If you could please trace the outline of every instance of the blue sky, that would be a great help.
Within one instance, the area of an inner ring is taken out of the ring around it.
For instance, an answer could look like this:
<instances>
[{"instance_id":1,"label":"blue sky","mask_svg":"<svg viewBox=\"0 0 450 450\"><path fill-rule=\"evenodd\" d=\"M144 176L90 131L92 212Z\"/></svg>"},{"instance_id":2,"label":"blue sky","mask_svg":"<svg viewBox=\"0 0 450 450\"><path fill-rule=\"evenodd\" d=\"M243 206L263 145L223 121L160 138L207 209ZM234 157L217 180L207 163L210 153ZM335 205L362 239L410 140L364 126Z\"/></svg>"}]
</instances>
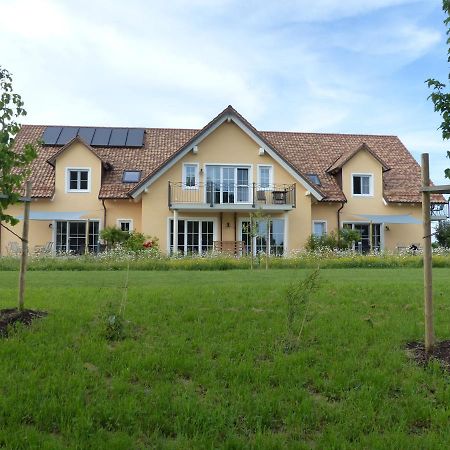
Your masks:
<instances>
[{"instance_id":1,"label":"blue sky","mask_svg":"<svg viewBox=\"0 0 450 450\"><path fill-rule=\"evenodd\" d=\"M0 27L0 62L14 74L16 91L21 93L29 113L25 123L200 128L230 103L260 130L303 131L398 135L418 160L421 152L430 151L432 177L436 183L446 183L443 172L450 162L445 156L450 143L442 142L438 129L440 118L427 98L429 92L424 82L430 76L446 81L449 69L446 57L445 30L440 0L281 0L277 1L199 0L56 1L48 0L0 0L2 15L11 18Z\"/></svg>"}]
</instances>

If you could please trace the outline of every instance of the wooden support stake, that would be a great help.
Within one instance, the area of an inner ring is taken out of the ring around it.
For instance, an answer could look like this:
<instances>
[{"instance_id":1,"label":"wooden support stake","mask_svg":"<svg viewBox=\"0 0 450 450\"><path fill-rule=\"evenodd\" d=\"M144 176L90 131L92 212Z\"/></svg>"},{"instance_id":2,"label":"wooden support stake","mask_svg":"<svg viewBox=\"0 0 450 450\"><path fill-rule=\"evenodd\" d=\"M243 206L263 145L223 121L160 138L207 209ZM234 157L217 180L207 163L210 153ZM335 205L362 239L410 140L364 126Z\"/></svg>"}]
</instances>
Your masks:
<instances>
[{"instance_id":1,"label":"wooden support stake","mask_svg":"<svg viewBox=\"0 0 450 450\"><path fill-rule=\"evenodd\" d=\"M20 312L24 310L25 275L27 268L28 246L29 222L30 211L31 203L30 199L32 186L31 181L26 181L26 192L25 197L29 200L25 200L24 207L24 218L22 236L22 250L20 267L19 280L18 308Z\"/></svg>"},{"instance_id":2,"label":"wooden support stake","mask_svg":"<svg viewBox=\"0 0 450 450\"><path fill-rule=\"evenodd\" d=\"M432 252L431 245L430 192L422 191L422 212L424 248L423 256L424 278L424 303L425 325L425 350L432 353L435 342L433 318L432 280ZM430 186L429 169L429 154L422 154L422 185L424 188Z\"/></svg>"}]
</instances>

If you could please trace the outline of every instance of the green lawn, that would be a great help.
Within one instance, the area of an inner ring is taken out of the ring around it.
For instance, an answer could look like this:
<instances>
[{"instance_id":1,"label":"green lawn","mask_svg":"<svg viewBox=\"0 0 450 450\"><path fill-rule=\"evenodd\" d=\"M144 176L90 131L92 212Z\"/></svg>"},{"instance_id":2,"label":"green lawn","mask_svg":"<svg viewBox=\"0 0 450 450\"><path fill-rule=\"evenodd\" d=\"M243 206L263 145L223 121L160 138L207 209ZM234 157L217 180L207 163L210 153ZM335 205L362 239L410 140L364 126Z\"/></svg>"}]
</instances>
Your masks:
<instances>
[{"instance_id":1,"label":"green lawn","mask_svg":"<svg viewBox=\"0 0 450 450\"><path fill-rule=\"evenodd\" d=\"M420 269L384 269L322 270L320 291L314 293L300 347L295 353L284 353L282 344L286 329L286 307L283 296L287 283L306 276L307 271L286 269L266 271L186 272L131 272L126 310L128 338L112 344L102 337L103 316L109 302L119 305L125 272L32 272L28 273L27 307L47 310L51 315L35 323L31 329L21 329L0 342L0 447L15 448L143 449L150 448L344 448L447 449L450 441L450 377L435 364L423 370L408 359L402 347L407 341L423 339L422 274ZM435 269L435 288L436 333L440 339L450 339L450 269ZM1 272L0 277L0 308L15 306L18 272Z\"/></svg>"}]
</instances>

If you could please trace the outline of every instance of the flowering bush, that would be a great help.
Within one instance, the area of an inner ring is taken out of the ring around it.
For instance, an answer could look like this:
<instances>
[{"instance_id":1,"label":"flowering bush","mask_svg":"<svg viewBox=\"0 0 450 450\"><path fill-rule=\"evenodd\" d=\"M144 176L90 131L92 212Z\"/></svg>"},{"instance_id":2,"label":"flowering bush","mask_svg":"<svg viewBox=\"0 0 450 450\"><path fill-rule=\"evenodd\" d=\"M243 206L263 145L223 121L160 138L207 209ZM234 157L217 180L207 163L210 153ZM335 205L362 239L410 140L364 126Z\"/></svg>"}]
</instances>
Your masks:
<instances>
[{"instance_id":1,"label":"flowering bush","mask_svg":"<svg viewBox=\"0 0 450 450\"><path fill-rule=\"evenodd\" d=\"M60 254L56 257L45 255L30 255L29 270L124 270L129 263L131 270L215 270L248 269L251 261L249 256L238 257L216 252L210 252L202 254L168 256L159 252L156 238L144 238L137 250L131 250L120 244L108 251L97 254L77 255L68 253ZM270 256L270 267L276 269L289 268L293 269L302 268L315 268L319 265L323 268L387 268L406 267L417 268L422 267L422 248L414 252L408 249L398 252L374 252L362 255L350 249L342 250L331 250L325 246L312 251L304 249L291 252L287 257ZM450 267L450 249L439 247L433 249L433 267ZM20 257L8 257L0 257L0 271L13 270L18 270ZM148 240L152 242L146 249L144 245Z\"/></svg>"}]
</instances>

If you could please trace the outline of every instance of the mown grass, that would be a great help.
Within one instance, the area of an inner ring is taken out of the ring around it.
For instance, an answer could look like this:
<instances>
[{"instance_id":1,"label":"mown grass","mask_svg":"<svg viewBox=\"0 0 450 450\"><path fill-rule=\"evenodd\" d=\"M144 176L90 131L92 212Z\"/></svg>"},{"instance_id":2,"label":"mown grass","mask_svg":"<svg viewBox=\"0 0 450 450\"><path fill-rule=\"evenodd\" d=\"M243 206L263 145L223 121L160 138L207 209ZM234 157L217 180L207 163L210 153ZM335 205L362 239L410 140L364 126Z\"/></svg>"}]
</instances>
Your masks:
<instances>
[{"instance_id":1,"label":"mown grass","mask_svg":"<svg viewBox=\"0 0 450 450\"><path fill-rule=\"evenodd\" d=\"M50 449L219 448L447 448L450 441L450 376L435 365L422 369L409 360L403 348L406 341L423 339L422 276L421 269L359 270L321 270L321 287L312 295L309 314L297 352L285 353L283 343L286 332L286 306L283 295L288 282L307 276L307 270L200 272L130 272L128 299L125 311L126 339L108 343L102 335L103 325L101 318L110 302L118 306L125 274L117 272L33 272L28 274L27 307L47 310L51 314L28 329L20 329L0 342L0 448L46 448ZM450 337L448 269L435 269L436 332L441 339ZM15 305L17 278L16 272L1 272L0 277L0 309Z\"/></svg>"}]
</instances>

